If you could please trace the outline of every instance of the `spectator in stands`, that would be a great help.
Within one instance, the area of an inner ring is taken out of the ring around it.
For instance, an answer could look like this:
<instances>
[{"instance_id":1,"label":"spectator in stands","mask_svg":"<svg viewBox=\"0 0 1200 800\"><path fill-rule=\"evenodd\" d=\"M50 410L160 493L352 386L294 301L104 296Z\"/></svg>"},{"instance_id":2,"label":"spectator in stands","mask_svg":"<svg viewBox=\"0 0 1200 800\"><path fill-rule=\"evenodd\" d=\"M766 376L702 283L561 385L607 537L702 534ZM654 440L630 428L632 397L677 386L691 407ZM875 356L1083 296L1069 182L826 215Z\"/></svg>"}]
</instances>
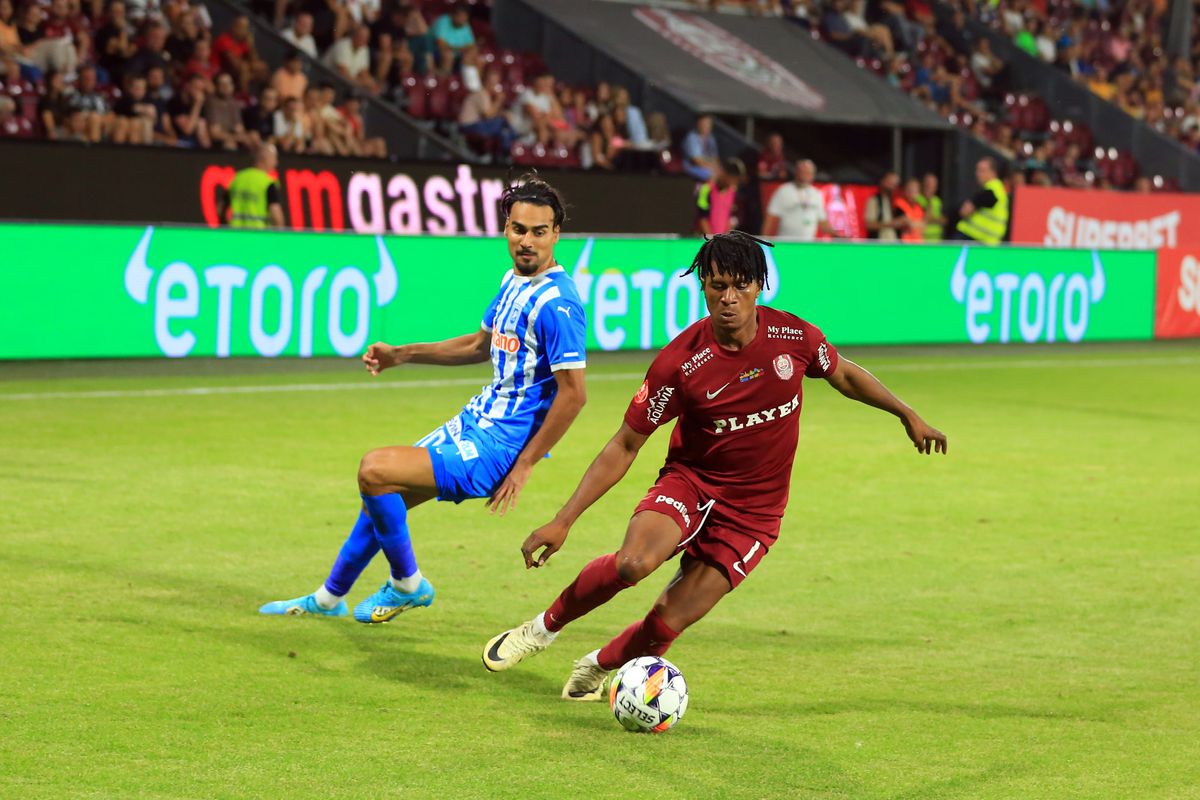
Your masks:
<instances>
[{"instance_id":1,"label":"spectator in stands","mask_svg":"<svg viewBox=\"0 0 1200 800\"><path fill-rule=\"evenodd\" d=\"M415 61L407 40L403 38L391 41L391 51L379 50L375 73L380 79L380 88L388 87L397 104L403 106L408 102L406 82L416 74ZM386 42L387 37L381 37L381 42Z\"/></svg>"},{"instance_id":2,"label":"spectator in stands","mask_svg":"<svg viewBox=\"0 0 1200 800\"><path fill-rule=\"evenodd\" d=\"M308 78L303 71L303 62L299 51L291 50L285 57L284 64L276 71L272 77L270 85L278 94L281 101L294 97L302 98L308 86Z\"/></svg>"},{"instance_id":3,"label":"spectator in stands","mask_svg":"<svg viewBox=\"0 0 1200 800\"><path fill-rule=\"evenodd\" d=\"M651 148L660 152L669 150L671 146L671 131L665 114L661 112L653 112L647 116L647 131Z\"/></svg>"},{"instance_id":4,"label":"spectator in stands","mask_svg":"<svg viewBox=\"0 0 1200 800\"><path fill-rule=\"evenodd\" d=\"M864 0L856 0L865 9L864 15L868 20L884 28L888 34L887 38L894 43L894 51L913 52L925 37L924 27L920 22L908 18L904 2L897 2L897 0L875 0L868 6ZM893 54L888 52L889 57Z\"/></svg>"},{"instance_id":5,"label":"spectator in stands","mask_svg":"<svg viewBox=\"0 0 1200 800\"><path fill-rule=\"evenodd\" d=\"M155 105L147 100L147 84L144 76L128 75L124 82L124 90L114 107L117 122L114 132L113 141L118 144L148 145L153 143L158 120L158 111Z\"/></svg>"},{"instance_id":6,"label":"spectator in stands","mask_svg":"<svg viewBox=\"0 0 1200 800\"><path fill-rule=\"evenodd\" d=\"M276 143L280 151L292 153L305 153L309 137L309 132L306 125L300 98L291 97L283 100L281 109L275 113L274 123L274 135Z\"/></svg>"},{"instance_id":7,"label":"spectator in stands","mask_svg":"<svg viewBox=\"0 0 1200 800\"><path fill-rule=\"evenodd\" d=\"M589 111L593 120L598 120L601 116L611 113L615 104L613 98L612 85L606 81L600 81L595 88L594 95L589 104Z\"/></svg>"},{"instance_id":8,"label":"spectator in stands","mask_svg":"<svg viewBox=\"0 0 1200 800\"><path fill-rule=\"evenodd\" d=\"M727 233L738 225L736 200L740 184L744 180L746 171L743 162L739 159L726 159L718 165L713 178L699 186L696 195L696 213L695 230L705 236Z\"/></svg>"},{"instance_id":9,"label":"spectator in stands","mask_svg":"<svg viewBox=\"0 0 1200 800\"><path fill-rule=\"evenodd\" d=\"M1006 235L1009 216L1008 192L998 174L994 160L986 156L977 163L975 173L979 188L975 194L961 205L954 238L988 244L998 244Z\"/></svg>"},{"instance_id":10,"label":"spectator in stands","mask_svg":"<svg viewBox=\"0 0 1200 800\"><path fill-rule=\"evenodd\" d=\"M157 19L161 16L160 9L161 5L159 0L126 0L128 16L132 22L139 25L144 21L148 19Z\"/></svg>"},{"instance_id":11,"label":"spectator in stands","mask_svg":"<svg viewBox=\"0 0 1200 800\"><path fill-rule=\"evenodd\" d=\"M924 212L924 222L923 237L926 242L936 242L942 240L944 236L944 227L947 221L944 213L942 201L938 195L938 176L933 173L927 173L922 180L920 193L916 200Z\"/></svg>"},{"instance_id":12,"label":"spectator in stands","mask_svg":"<svg viewBox=\"0 0 1200 800\"><path fill-rule=\"evenodd\" d=\"M387 158L387 150L386 141L381 137L367 137L365 130L365 124L360 111L361 100L356 94L351 94L346 98L340 110L348 125L354 154L368 157Z\"/></svg>"},{"instance_id":13,"label":"spectator in stands","mask_svg":"<svg viewBox=\"0 0 1200 800\"><path fill-rule=\"evenodd\" d=\"M241 106L234 96L234 79L228 72L221 72L215 82L215 91L206 98L204 116L214 147L227 150L235 150L248 145L248 138L241 119L242 113Z\"/></svg>"},{"instance_id":14,"label":"spectator in stands","mask_svg":"<svg viewBox=\"0 0 1200 800\"><path fill-rule=\"evenodd\" d=\"M141 45L125 63L123 73L147 75L150 69L157 67L167 71L171 59L170 54L166 51L167 29L160 23L156 21L148 23L145 27Z\"/></svg>"},{"instance_id":15,"label":"spectator in stands","mask_svg":"<svg viewBox=\"0 0 1200 800\"><path fill-rule=\"evenodd\" d=\"M920 202L921 190L920 181L914 177L908 179L904 182L902 191L894 197L894 219L900 223L898 230L901 241L912 242L924 242L925 214L924 209Z\"/></svg>"},{"instance_id":16,"label":"spectator in stands","mask_svg":"<svg viewBox=\"0 0 1200 800\"><path fill-rule=\"evenodd\" d=\"M248 106L242 111L242 121L251 149L256 148L262 144L274 142L274 115L279 109L279 94L277 90L269 86L263 89L259 95L258 102Z\"/></svg>"},{"instance_id":17,"label":"spectator in stands","mask_svg":"<svg viewBox=\"0 0 1200 800\"><path fill-rule=\"evenodd\" d=\"M380 14L380 0L343 0L353 25L365 25L369 27L378 21Z\"/></svg>"},{"instance_id":18,"label":"spectator in stands","mask_svg":"<svg viewBox=\"0 0 1200 800\"><path fill-rule=\"evenodd\" d=\"M377 94L379 89L377 81L371 70L371 62L369 45L370 37L370 29L365 25L356 25L350 34L338 40L327 52L324 59L326 65L363 90L371 94Z\"/></svg>"},{"instance_id":19,"label":"spectator in stands","mask_svg":"<svg viewBox=\"0 0 1200 800\"><path fill-rule=\"evenodd\" d=\"M517 137L503 111L506 97L499 70L491 68L485 74L478 87L472 91L464 98L458 120L460 129L464 135L495 141L500 153L507 153Z\"/></svg>"},{"instance_id":20,"label":"spectator in stands","mask_svg":"<svg viewBox=\"0 0 1200 800\"><path fill-rule=\"evenodd\" d=\"M68 34L48 38L42 23L42 8L35 2L28 2L21 13L18 34L27 63L36 68L40 75L52 69L64 72L69 76L75 73L79 60L72 38Z\"/></svg>"},{"instance_id":21,"label":"spectator in stands","mask_svg":"<svg viewBox=\"0 0 1200 800\"><path fill-rule=\"evenodd\" d=\"M296 14L291 26L282 32L282 36L297 50L315 59L318 57L317 45L313 33L313 16L306 12Z\"/></svg>"},{"instance_id":22,"label":"spectator in stands","mask_svg":"<svg viewBox=\"0 0 1200 800\"><path fill-rule=\"evenodd\" d=\"M25 117L16 115L16 102L7 95L0 95L0 138L32 138L34 132L32 124Z\"/></svg>"},{"instance_id":23,"label":"spectator in stands","mask_svg":"<svg viewBox=\"0 0 1200 800\"><path fill-rule=\"evenodd\" d=\"M177 72L184 76L201 75L205 80L205 86L206 92L210 93L214 90L216 77L223 71L219 68L219 62L213 57L211 47L211 40L207 38L200 38L194 42L191 56Z\"/></svg>"},{"instance_id":24,"label":"spectator in stands","mask_svg":"<svg viewBox=\"0 0 1200 800\"><path fill-rule=\"evenodd\" d=\"M618 157L629 143L624 109L614 108L613 112L601 116L597 121L590 135L590 158L587 166L593 166L608 170L616 169Z\"/></svg>"},{"instance_id":25,"label":"spectator in stands","mask_svg":"<svg viewBox=\"0 0 1200 800\"><path fill-rule=\"evenodd\" d=\"M444 74L451 74L457 70L459 58L464 49L475 44L474 34L469 23L469 6L463 2L457 2L448 13L444 14L436 19L430 29L430 33L436 45L438 56L437 68Z\"/></svg>"},{"instance_id":26,"label":"spectator in stands","mask_svg":"<svg viewBox=\"0 0 1200 800\"><path fill-rule=\"evenodd\" d=\"M970 58L970 68L981 89L981 93L989 97L1000 97L1007 91L1008 81L1007 66L993 54L989 40L984 36L978 40L976 47Z\"/></svg>"},{"instance_id":27,"label":"spectator in stands","mask_svg":"<svg viewBox=\"0 0 1200 800\"><path fill-rule=\"evenodd\" d=\"M38 103L37 110L37 115L47 139L56 140L62 137L65 133L66 120L70 113L69 94L65 88L65 81L62 72L52 71L45 78L46 88Z\"/></svg>"},{"instance_id":28,"label":"spectator in stands","mask_svg":"<svg viewBox=\"0 0 1200 800\"><path fill-rule=\"evenodd\" d=\"M266 63L258 56L254 42L251 24L248 16L242 15L235 19L229 30L217 37L212 46L213 55L222 70L230 72L239 90L244 92L249 90L252 81L265 81L268 69Z\"/></svg>"},{"instance_id":29,"label":"spectator in stands","mask_svg":"<svg viewBox=\"0 0 1200 800\"><path fill-rule=\"evenodd\" d=\"M1117 91L1116 87L1109 79L1109 73L1107 68L1102 64L1098 64L1093 67L1093 73L1087 80L1087 85L1090 91L1105 101L1111 101Z\"/></svg>"},{"instance_id":30,"label":"spectator in stands","mask_svg":"<svg viewBox=\"0 0 1200 800\"><path fill-rule=\"evenodd\" d=\"M1053 162L1052 167L1056 170L1058 183L1070 188L1087 188L1090 184L1086 167L1081 158L1080 146L1073 142L1068 144L1062 156Z\"/></svg>"},{"instance_id":31,"label":"spectator in stands","mask_svg":"<svg viewBox=\"0 0 1200 800\"><path fill-rule=\"evenodd\" d=\"M360 144L355 138L349 122L336 106L337 92L331 85L326 83L321 85L318 92L319 104L317 109L323 133L334 153L341 155L360 155Z\"/></svg>"},{"instance_id":32,"label":"spectator in stands","mask_svg":"<svg viewBox=\"0 0 1200 800\"><path fill-rule=\"evenodd\" d=\"M856 29L850 19L851 13L850 0L834 0L826 3L821 19L820 26L826 40L835 47L852 57L870 57L879 54L871 40L861 31Z\"/></svg>"},{"instance_id":33,"label":"spectator in stands","mask_svg":"<svg viewBox=\"0 0 1200 800\"><path fill-rule=\"evenodd\" d=\"M435 46L430 37L428 25L417 6L410 0L398 0L390 5L390 11L384 15L372 26L373 46L380 52L388 51L388 44L392 53L396 53L403 43L411 54L413 65L410 69L422 74L431 71Z\"/></svg>"},{"instance_id":34,"label":"spectator in stands","mask_svg":"<svg viewBox=\"0 0 1200 800\"><path fill-rule=\"evenodd\" d=\"M78 0L74 0L75 4L74 9L67 0L51 0L41 30L43 37L52 40L64 40L70 42L74 47L78 63L89 63L93 58L91 34L88 21L79 10Z\"/></svg>"},{"instance_id":35,"label":"spectator in stands","mask_svg":"<svg viewBox=\"0 0 1200 800\"><path fill-rule=\"evenodd\" d=\"M710 115L701 115L696 121L694 129L686 136L682 144L683 171L697 180L704 181L711 179L719 162L719 153L716 139L713 133L713 121Z\"/></svg>"},{"instance_id":36,"label":"spectator in stands","mask_svg":"<svg viewBox=\"0 0 1200 800\"><path fill-rule=\"evenodd\" d=\"M302 99L302 111L308 138L306 145L307 152L329 155L334 154L335 150L329 137L325 117L321 112L324 102L322 87L309 86Z\"/></svg>"},{"instance_id":37,"label":"spectator in stands","mask_svg":"<svg viewBox=\"0 0 1200 800\"><path fill-rule=\"evenodd\" d=\"M952 15L943 18L936 26L937 33L951 52L966 54L974 51L977 37L967 26L966 17L961 8L956 8Z\"/></svg>"},{"instance_id":38,"label":"spectator in stands","mask_svg":"<svg viewBox=\"0 0 1200 800\"><path fill-rule=\"evenodd\" d=\"M778 187L768 203L763 231L763 235L768 238L780 237L801 241L814 241L819 230L829 236L836 235L829 222L824 198L820 190L813 185L816 169L814 162L806 158L795 162L795 179Z\"/></svg>"},{"instance_id":39,"label":"spectator in stands","mask_svg":"<svg viewBox=\"0 0 1200 800\"><path fill-rule=\"evenodd\" d=\"M202 33L193 15L179 15L173 23L170 33L166 38L164 48L171 61L177 64L186 64L193 59L198 41L202 39L207 40L208 36ZM211 48L203 58L211 60Z\"/></svg>"},{"instance_id":40,"label":"spectator in stands","mask_svg":"<svg viewBox=\"0 0 1200 800\"><path fill-rule=\"evenodd\" d=\"M869 198L866 204L864 219L868 238L886 241L896 241L899 237L899 233L906 225L905 220L896 216L895 207L899 178L896 172L887 170L880 181L877 193Z\"/></svg>"},{"instance_id":41,"label":"spectator in stands","mask_svg":"<svg viewBox=\"0 0 1200 800\"><path fill-rule=\"evenodd\" d=\"M1017 143L1014 137L1014 132L1011 126L1004 123L997 125L991 142L992 146L1002 154L1006 159L1011 160L1016 156L1016 151Z\"/></svg>"},{"instance_id":42,"label":"spectator in stands","mask_svg":"<svg viewBox=\"0 0 1200 800\"><path fill-rule=\"evenodd\" d=\"M554 119L562 117L565 125L565 118L554 94L554 77L548 74L541 74L531 84L518 98L510 115L510 124L519 137L545 146L551 144L555 131Z\"/></svg>"},{"instance_id":43,"label":"spectator in stands","mask_svg":"<svg viewBox=\"0 0 1200 800\"><path fill-rule=\"evenodd\" d=\"M21 54L22 46L16 18L16 11L12 0L0 0L0 56L8 56L15 57Z\"/></svg>"},{"instance_id":44,"label":"spectator in stands","mask_svg":"<svg viewBox=\"0 0 1200 800\"><path fill-rule=\"evenodd\" d=\"M640 149L644 149L650 144L644 116L637 106L632 105L629 91L624 86L616 86L613 95L615 121L624 127L629 144L633 147Z\"/></svg>"},{"instance_id":45,"label":"spectator in stands","mask_svg":"<svg viewBox=\"0 0 1200 800\"><path fill-rule=\"evenodd\" d=\"M98 89L96 70L91 66L85 66L79 70L77 83L73 92L69 95L68 103L72 111L82 112L85 138L91 142L99 142L110 135L113 127L113 115L107 99Z\"/></svg>"},{"instance_id":46,"label":"spectator in stands","mask_svg":"<svg viewBox=\"0 0 1200 800\"><path fill-rule=\"evenodd\" d=\"M777 133L772 133L767 137L766 142L759 156L757 164L757 173L760 180L769 181L776 181L787 180L790 173L789 165L784 150L783 136Z\"/></svg>"},{"instance_id":47,"label":"spectator in stands","mask_svg":"<svg viewBox=\"0 0 1200 800\"><path fill-rule=\"evenodd\" d=\"M125 3L121 0L113 0L108 7L108 20L96 33L95 48L98 65L108 73L110 82L118 82L123 78L125 65L136 53L138 49L135 42L135 30L127 18ZM0 0L1 4L9 0Z\"/></svg>"},{"instance_id":48,"label":"spectator in stands","mask_svg":"<svg viewBox=\"0 0 1200 800\"><path fill-rule=\"evenodd\" d=\"M208 149L212 146L203 112L207 94L206 79L201 75L191 75L182 85L180 91L167 103L167 109L179 146Z\"/></svg>"}]
</instances>

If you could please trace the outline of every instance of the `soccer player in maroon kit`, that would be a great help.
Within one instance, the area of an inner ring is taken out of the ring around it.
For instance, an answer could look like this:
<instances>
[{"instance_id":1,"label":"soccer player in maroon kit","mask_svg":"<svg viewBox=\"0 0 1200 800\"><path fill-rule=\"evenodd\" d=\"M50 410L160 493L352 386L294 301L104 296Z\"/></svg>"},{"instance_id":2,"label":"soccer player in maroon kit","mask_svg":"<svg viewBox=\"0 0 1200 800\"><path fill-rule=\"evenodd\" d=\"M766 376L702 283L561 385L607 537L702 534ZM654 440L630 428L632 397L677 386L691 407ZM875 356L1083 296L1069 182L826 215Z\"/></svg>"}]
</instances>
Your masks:
<instances>
[{"instance_id":1,"label":"soccer player in maroon kit","mask_svg":"<svg viewBox=\"0 0 1200 800\"><path fill-rule=\"evenodd\" d=\"M483 663L491 671L502 671L547 648L562 628L641 580L675 555L682 554L680 568L645 618L636 622L602 648L579 658L561 696L569 700L600 700L608 673L636 656L663 655L681 632L704 616L760 563L778 537L798 441L803 377L823 378L847 397L895 414L919 453L946 452L946 436L929 425L868 372L839 354L817 327L789 313L757 304L757 297L766 284L766 259L759 240L737 231L713 237L702 246L691 268L700 278L710 316L687 328L658 354L626 412L622 426L589 467L573 495L552 521L531 533L522 548L527 568L540 566L561 547L576 519L624 476L643 444L658 428L677 418L665 463L656 482L636 508L619 551L592 560L548 608L529 622L493 637L484 648Z\"/></svg>"}]
</instances>

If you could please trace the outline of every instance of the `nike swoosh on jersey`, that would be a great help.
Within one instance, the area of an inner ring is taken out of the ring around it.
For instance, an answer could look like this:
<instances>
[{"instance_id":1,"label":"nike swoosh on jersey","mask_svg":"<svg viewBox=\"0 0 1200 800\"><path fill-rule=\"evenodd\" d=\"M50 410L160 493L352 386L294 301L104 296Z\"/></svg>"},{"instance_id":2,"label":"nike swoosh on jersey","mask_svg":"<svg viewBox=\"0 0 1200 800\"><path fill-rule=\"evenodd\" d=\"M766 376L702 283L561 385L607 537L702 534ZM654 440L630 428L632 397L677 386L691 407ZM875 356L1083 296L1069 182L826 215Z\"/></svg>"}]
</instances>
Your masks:
<instances>
[{"instance_id":1,"label":"nike swoosh on jersey","mask_svg":"<svg viewBox=\"0 0 1200 800\"><path fill-rule=\"evenodd\" d=\"M710 400L715 398L726 388L731 384L727 383L715 391L706 391L707 397Z\"/></svg>"}]
</instances>

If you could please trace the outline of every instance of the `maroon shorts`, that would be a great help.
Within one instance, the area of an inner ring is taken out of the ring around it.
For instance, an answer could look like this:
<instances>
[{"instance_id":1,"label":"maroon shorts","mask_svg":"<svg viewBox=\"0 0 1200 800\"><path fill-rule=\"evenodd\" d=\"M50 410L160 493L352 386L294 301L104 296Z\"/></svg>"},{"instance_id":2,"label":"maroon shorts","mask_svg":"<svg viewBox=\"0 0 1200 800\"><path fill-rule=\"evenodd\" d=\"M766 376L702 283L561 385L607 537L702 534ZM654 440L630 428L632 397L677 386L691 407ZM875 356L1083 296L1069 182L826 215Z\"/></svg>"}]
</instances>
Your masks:
<instances>
[{"instance_id":1,"label":"maroon shorts","mask_svg":"<svg viewBox=\"0 0 1200 800\"><path fill-rule=\"evenodd\" d=\"M706 492L681 473L671 470L665 470L635 510L635 514L645 511L661 513L675 520L682 532L676 552L710 565L721 571L735 588L763 558L778 537L781 521L778 517L737 512L711 493Z\"/></svg>"}]
</instances>

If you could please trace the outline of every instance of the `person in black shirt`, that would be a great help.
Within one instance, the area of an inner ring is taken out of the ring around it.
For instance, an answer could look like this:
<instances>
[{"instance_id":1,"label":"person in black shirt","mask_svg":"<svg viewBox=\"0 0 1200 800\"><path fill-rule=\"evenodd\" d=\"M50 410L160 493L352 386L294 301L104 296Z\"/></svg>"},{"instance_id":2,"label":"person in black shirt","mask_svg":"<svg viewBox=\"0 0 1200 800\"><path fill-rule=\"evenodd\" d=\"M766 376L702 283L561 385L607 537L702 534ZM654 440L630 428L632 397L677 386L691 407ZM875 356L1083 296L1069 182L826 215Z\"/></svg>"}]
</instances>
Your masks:
<instances>
[{"instance_id":1,"label":"person in black shirt","mask_svg":"<svg viewBox=\"0 0 1200 800\"><path fill-rule=\"evenodd\" d=\"M257 147L265 143L273 143L274 139L275 118L275 112L279 110L279 98L278 93L274 88L265 87L260 95L258 103L245 108L243 112L243 125L247 133L252 147Z\"/></svg>"},{"instance_id":2,"label":"person in black shirt","mask_svg":"<svg viewBox=\"0 0 1200 800\"><path fill-rule=\"evenodd\" d=\"M95 50L99 64L109 75L109 83L118 84L123 80L125 68L128 61L138 50L134 42L134 30L127 18L125 3L121 0L113 0L108 9L109 21L97 32Z\"/></svg>"}]
</instances>

